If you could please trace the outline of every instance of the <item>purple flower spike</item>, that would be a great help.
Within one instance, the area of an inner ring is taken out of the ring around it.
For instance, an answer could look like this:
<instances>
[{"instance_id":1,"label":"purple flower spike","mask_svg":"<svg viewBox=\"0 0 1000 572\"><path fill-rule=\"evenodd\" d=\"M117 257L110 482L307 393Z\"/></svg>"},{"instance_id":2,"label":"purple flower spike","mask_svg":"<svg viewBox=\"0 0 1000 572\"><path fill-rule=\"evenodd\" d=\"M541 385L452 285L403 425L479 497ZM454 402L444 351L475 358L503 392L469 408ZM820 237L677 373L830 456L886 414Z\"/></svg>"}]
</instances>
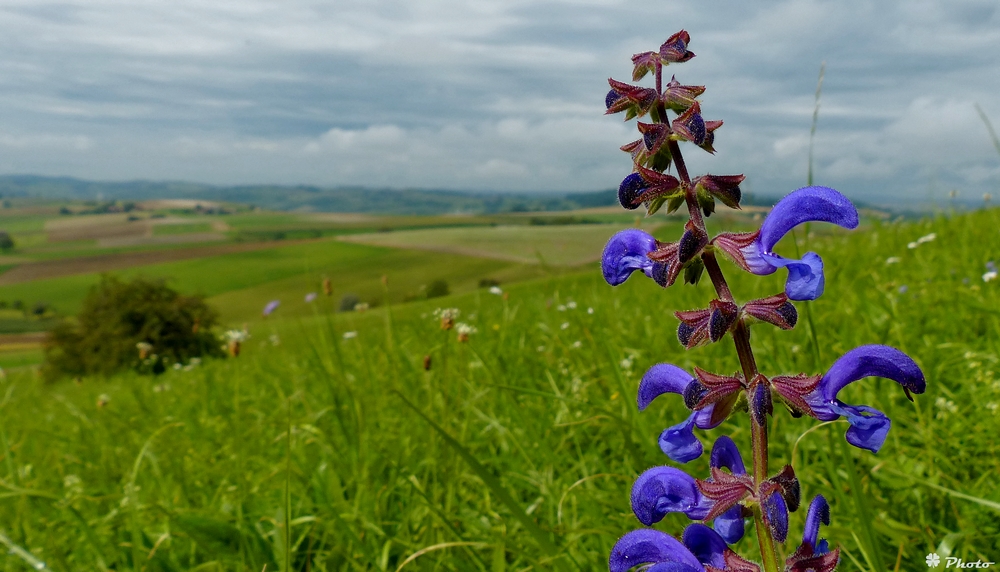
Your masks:
<instances>
[{"instance_id":1,"label":"purple flower spike","mask_svg":"<svg viewBox=\"0 0 1000 572\"><path fill-rule=\"evenodd\" d=\"M721 436L716 441L711 452L710 463L712 467L729 469L733 475L741 475L746 474L744 463L737 447L729 436ZM734 544L742 538L745 532L745 526L742 506L736 505L715 519L713 526L718 534L729 544Z\"/></svg>"},{"instance_id":2,"label":"purple flower spike","mask_svg":"<svg viewBox=\"0 0 1000 572\"><path fill-rule=\"evenodd\" d=\"M695 479L683 471L673 467L661 466L648 469L637 479L632 488L631 501L633 511L639 521L648 526L660 521L667 514L673 512L683 513L692 520L701 520L706 516L714 503L702 495L697 486Z\"/></svg>"},{"instance_id":3,"label":"purple flower spike","mask_svg":"<svg viewBox=\"0 0 1000 572\"><path fill-rule=\"evenodd\" d=\"M814 554L818 555L827 553L829 549L826 539L818 539L820 524L830 525L830 509L828 503L822 495L817 495L810 504L806 519L802 543L807 544L814 549Z\"/></svg>"},{"instance_id":4,"label":"purple flower spike","mask_svg":"<svg viewBox=\"0 0 1000 572\"><path fill-rule=\"evenodd\" d=\"M709 429L720 425L722 418L713 424L712 419L714 403L692 413L683 423L664 429L659 438L660 449L671 459L680 463L686 463L699 457L703 451L703 446L693 433L693 428ZM695 379L690 373L674 365L665 363L652 366L643 377L639 386L637 403L640 411L645 409L653 399L665 393L675 393L683 396L685 389Z\"/></svg>"},{"instance_id":5,"label":"purple flower spike","mask_svg":"<svg viewBox=\"0 0 1000 572\"><path fill-rule=\"evenodd\" d=\"M864 405L847 405L837 398L839 391L849 384L866 377L874 376L890 379L900 384L909 397L910 393L923 394L926 387L924 374L913 360L900 350L885 345L864 345L849 351L834 363L819 383L816 389L804 397L813 411L815 417L823 421L831 421L845 416L851 425L845 436L851 445L877 453L883 444L892 422L883 412Z\"/></svg>"},{"instance_id":6,"label":"purple flower spike","mask_svg":"<svg viewBox=\"0 0 1000 572\"><path fill-rule=\"evenodd\" d=\"M800 224L811 221L830 222L848 229L856 228L859 222L857 210L846 197L834 189L818 186L800 188L782 198L766 217L755 240L741 250L746 268L756 275L767 275L784 266L789 272L786 284L786 293L791 300L813 300L822 295L824 288L823 264L820 256L808 251L801 260L788 259L773 253L772 249L784 235Z\"/></svg>"},{"instance_id":7,"label":"purple flower spike","mask_svg":"<svg viewBox=\"0 0 1000 572\"><path fill-rule=\"evenodd\" d=\"M270 315L280 304L280 300L273 300L267 303L263 309L262 314L266 316Z\"/></svg>"},{"instance_id":8,"label":"purple flower spike","mask_svg":"<svg viewBox=\"0 0 1000 572\"><path fill-rule=\"evenodd\" d=\"M617 233L609 240L605 247L602 258L602 269L605 280L612 286L616 286L622 283L636 270L641 270L648 276L652 277L654 262L646 255L656 249L656 240L646 232L636 229L628 229Z\"/></svg>"},{"instance_id":9,"label":"purple flower spike","mask_svg":"<svg viewBox=\"0 0 1000 572\"><path fill-rule=\"evenodd\" d=\"M625 572L641 564L664 564L673 563L681 566L660 569L677 572L706 571L702 565L689 549L676 539L666 533L652 529L639 529L628 533L618 540L612 550L609 560L609 572Z\"/></svg>"}]
</instances>

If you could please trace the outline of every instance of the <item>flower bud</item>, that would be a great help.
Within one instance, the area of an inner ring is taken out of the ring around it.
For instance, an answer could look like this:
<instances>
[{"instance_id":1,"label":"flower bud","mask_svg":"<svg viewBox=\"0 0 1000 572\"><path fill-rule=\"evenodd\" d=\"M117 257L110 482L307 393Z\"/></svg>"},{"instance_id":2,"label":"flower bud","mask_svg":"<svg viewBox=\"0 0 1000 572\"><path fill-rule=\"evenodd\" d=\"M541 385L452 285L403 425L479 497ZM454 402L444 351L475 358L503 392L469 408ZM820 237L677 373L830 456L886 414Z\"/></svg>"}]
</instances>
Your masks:
<instances>
[{"instance_id":1,"label":"flower bud","mask_svg":"<svg viewBox=\"0 0 1000 572\"><path fill-rule=\"evenodd\" d=\"M666 86L661 97L661 99L666 107L678 113L683 113L696 102L696 98L706 91L704 86L685 86L676 81L675 77L672 77L670 82Z\"/></svg>"},{"instance_id":2,"label":"flower bud","mask_svg":"<svg viewBox=\"0 0 1000 572\"><path fill-rule=\"evenodd\" d=\"M710 153L714 154L715 152L713 145L714 143L714 131L723 125L723 121L719 120L706 120L705 123L706 135L704 141L698 146Z\"/></svg>"},{"instance_id":3,"label":"flower bud","mask_svg":"<svg viewBox=\"0 0 1000 572\"><path fill-rule=\"evenodd\" d=\"M786 541L788 530L788 510L780 491L775 491L764 499L761 504L764 519L771 533L772 538L780 543Z\"/></svg>"},{"instance_id":4,"label":"flower bud","mask_svg":"<svg viewBox=\"0 0 1000 572\"><path fill-rule=\"evenodd\" d=\"M784 500L788 508L789 512L796 512L800 506L801 498L801 485L791 465L785 465L781 471L770 480L779 486Z\"/></svg>"},{"instance_id":5,"label":"flower bud","mask_svg":"<svg viewBox=\"0 0 1000 572\"><path fill-rule=\"evenodd\" d=\"M688 262L696 256L700 255L705 246L708 244L708 236L706 232L689 220L685 227L685 231L679 242L679 250L678 254L680 263L684 264Z\"/></svg>"},{"instance_id":6,"label":"flower bud","mask_svg":"<svg viewBox=\"0 0 1000 572\"><path fill-rule=\"evenodd\" d=\"M709 336L712 342L717 342L726 334L736 321L739 313L739 309L737 305L731 301L713 300L711 304L712 311L709 322Z\"/></svg>"},{"instance_id":7,"label":"flower bud","mask_svg":"<svg viewBox=\"0 0 1000 572\"><path fill-rule=\"evenodd\" d=\"M606 114L612 114L627 110L626 120L646 114L659 97L655 89L640 87L617 81L609 78L609 83L611 90L606 96Z\"/></svg>"},{"instance_id":8,"label":"flower bud","mask_svg":"<svg viewBox=\"0 0 1000 572\"><path fill-rule=\"evenodd\" d=\"M692 183L698 191L702 190L721 201L727 206L734 209L739 209L742 195L739 185L745 180L745 175L733 175L721 176L708 174L694 179Z\"/></svg>"},{"instance_id":9,"label":"flower bud","mask_svg":"<svg viewBox=\"0 0 1000 572\"><path fill-rule=\"evenodd\" d=\"M618 194L618 199L622 207L631 210L636 209L642 201L641 196L644 191L649 188L649 183L646 182L639 173L630 173L622 182L619 187Z\"/></svg>"},{"instance_id":10,"label":"flower bud","mask_svg":"<svg viewBox=\"0 0 1000 572\"><path fill-rule=\"evenodd\" d=\"M770 391L769 383L762 375L758 374L751 384L749 409L753 420L758 426L762 427L766 426L766 416L773 413L773 408Z\"/></svg>"},{"instance_id":11,"label":"flower bud","mask_svg":"<svg viewBox=\"0 0 1000 572\"><path fill-rule=\"evenodd\" d=\"M632 77L633 81L639 81L646 75L651 72L655 72L656 67L659 62L659 54L656 52L649 51L633 55L632 60L634 66Z\"/></svg>"},{"instance_id":12,"label":"flower bud","mask_svg":"<svg viewBox=\"0 0 1000 572\"><path fill-rule=\"evenodd\" d=\"M798 316L795 308L784 293L781 293L770 297L751 301L744 305L743 312L751 317L774 325L786 330L791 329L796 325Z\"/></svg>"},{"instance_id":13,"label":"flower bud","mask_svg":"<svg viewBox=\"0 0 1000 572\"><path fill-rule=\"evenodd\" d=\"M700 103L694 102L688 109L672 121L671 125L674 133L681 138L699 145L703 144L705 140L707 132L705 123L700 112Z\"/></svg>"},{"instance_id":14,"label":"flower bud","mask_svg":"<svg viewBox=\"0 0 1000 572\"><path fill-rule=\"evenodd\" d=\"M670 36L660 47L659 52L660 59L663 64L676 63L681 63L689 60L696 55L686 49L690 41L690 35L684 29Z\"/></svg>"}]
</instances>

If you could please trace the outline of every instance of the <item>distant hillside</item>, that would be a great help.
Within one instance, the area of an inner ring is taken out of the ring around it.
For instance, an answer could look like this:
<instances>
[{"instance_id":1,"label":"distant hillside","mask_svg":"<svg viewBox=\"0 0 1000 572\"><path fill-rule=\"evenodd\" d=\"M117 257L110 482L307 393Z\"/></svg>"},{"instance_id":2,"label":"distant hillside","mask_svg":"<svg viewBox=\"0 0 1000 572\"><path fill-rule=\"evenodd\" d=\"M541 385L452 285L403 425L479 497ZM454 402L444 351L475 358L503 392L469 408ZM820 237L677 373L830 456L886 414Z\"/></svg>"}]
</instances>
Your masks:
<instances>
[{"instance_id":1,"label":"distant hillside","mask_svg":"<svg viewBox=\"0 0 1000 572\"><path fill-rule=\"evenodd\" d=\"M0 176L0 195L7 197L23 197L76 200L117 200L188 199L252 204L269 210L401 214L437 214L454 213L487 214L506 212L526 212L564 210L617 205L616 191L612 190L582 193L546 193L542 194L480 193L427 189L411 190L379 189L359 187L334 187L260 185L242 186L216 186L182 182L133 181L123 182L97 182L65 177L45 177L29 175Z\"/></svg>"}]
</instances>

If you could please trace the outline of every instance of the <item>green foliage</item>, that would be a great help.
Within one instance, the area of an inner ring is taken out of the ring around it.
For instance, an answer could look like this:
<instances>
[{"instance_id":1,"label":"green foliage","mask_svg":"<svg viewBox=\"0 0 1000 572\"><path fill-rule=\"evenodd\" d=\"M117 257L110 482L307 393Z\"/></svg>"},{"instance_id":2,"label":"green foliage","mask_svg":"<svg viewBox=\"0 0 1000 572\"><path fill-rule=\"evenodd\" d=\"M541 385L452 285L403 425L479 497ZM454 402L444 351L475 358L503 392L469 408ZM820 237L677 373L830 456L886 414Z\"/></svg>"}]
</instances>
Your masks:
<instances>
[{"instance_id":1,"label":"green foliage","mask_svg":"<svg viewBox=\"0 0 1000 572\"><path fill-rule=\"evenodd\" d=\"M15 243L13 239L8 232L4 231L0 231L0 251L5 253L10 251L15 247Z\"/></svg>"},{"instance_id":2,"label":"green foliage","mask_svg":"<svg viewBox=\"0 0 1000 572\"><path fill-rule=\"evenodd\" d=\"M50 380L61 376L108 375L125 368L160 373L166 365L189 362L190 358L221 354L218 343L211 331L217 320L217 313L206 305L202 297L182 295L165 285L162 281L138 278L126 282L112 276L103 276L100 282L91 289L75 322L65 321L52 330L46 346L44 371ZM140 356L139 343L149 344L150 348Z\"/></svg>"},{"instance_id":3,"label":"green foliage","mask_svg":"<svg viewBox=\"0 0 1000 572\"><path fill-rule=\"evenodd\" d=\"M450 293L449 286L446 280L440 279L435 279L427 286L426 295L427 299L446 296Z\"/></svg>"}]
</instances>

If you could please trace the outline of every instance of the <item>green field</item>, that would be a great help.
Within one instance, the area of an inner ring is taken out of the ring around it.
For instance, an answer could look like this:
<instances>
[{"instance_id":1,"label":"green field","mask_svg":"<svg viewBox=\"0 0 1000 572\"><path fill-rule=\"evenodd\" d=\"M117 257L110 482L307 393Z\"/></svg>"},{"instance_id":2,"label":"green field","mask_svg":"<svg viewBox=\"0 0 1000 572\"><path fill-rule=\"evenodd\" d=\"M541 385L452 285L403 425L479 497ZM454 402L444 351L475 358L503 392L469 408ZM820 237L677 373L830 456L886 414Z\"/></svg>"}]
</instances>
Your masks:
<instances>
[{"instance_id":1,"label":"green field","mask_svg":"<svg viewBox=\"0 0 1000 572\"><path fill-rule=\"evenodd\" d=\"M471 255L547 265L570 266L598 261L604 245L611 236L622 227L613 225L588 224L584 225L524 226L502 226L400 231L388 233L375 233L352 235L344 239L359 243L402 248L415 248L440 252L457 252ZM663 223L656 223L645 226L648 231L657 230ZM680 222L670 225L675 232L681 228Z\"/></svg>"},{"instance_id":2,"label":"green field","mask_svg":"<svg viewBox=\"0 0 1000 572\"><path fill-rule=\"evenodd\" d=\"M658 432L688 415L679 398L663 397L641 415L635 408L636 385L645 369L661 360L721 372L738 369L730 341L685 352L676 341L674 310L702 307L713 297L710 284L659 289L649 280L634 278L619 288L608 287L594 265L585 271L502 285L509 300L480 289L455 296L358 313L330 314L335 298L294 309L290 298L270 319L250 323L251 338L240 358L214 361L151 378L130 375L42 386L30 368L12 369L1 386L0 444L7 453L0 465L0 533L56 570L228 570L453 571L606 570L609 550L619 535L640 526L628 507L631 482L646 468L668 462L656 446ZM772 470L791 461L807 498L821 492L832 502L832 525L821 534L843 549L840 570L927 570L923 556L932 551L973 561L1000 556L1000 443L1000 281L983 282L986 262L999 259L1000 210L912 223L875 224L853 233L831 233L816 224L797 246L819 252L826 263L827 289L820 301L798 305L803 319L790 333L757 325L752 342L765 375L823 371L847 349L870 342L893 345L915 357L927 376L928 390L911 404L894 383L870 378L843 391L842 399L883 409L894 421L888 439L878 456L845 445L843 421L822 425L777 411L771 424ZM469 277L502 265L493 259L472 271L472 258L323 241L165 267L178 283L198 284L223 308L227 296L253 316L268 299L317 289L317 278L359 272L378 296L380 274L389 274L388 299L401 299L426 277L449 275L469 263ZM785 272L760 279L723 266L739 300L780 291ZM465 344L439 327L432 311L454 306L476 331ZM739 415L701 437L729 435L744 448L749 441L748 421ZM657 528L677 535L688 520L671 514ZM786 554L801 534L803 511L793 514ZM750 532L734 549L752 557L757 543ZM708 474L705 456L685 467L698 477ZM2 557L11 571L25 567L16 553ZM937 238L911 249L907 244L933 231ZM817 345L808 333L806 307L815 326Z\"/></svg>"},{"instance_id":3,"label":"green field","mask_svg":"<svg viewBox=\"0 0 1000 572\"><path fill-rule=\"evenodd\" d=\"M540 275L541 269L528 265L457 255L393 249L343 243L335 240L321 240L250 251L144 266L116 272L120 277L141 276L166 279L170 286L181 291L208 296L221 311L224 321L237 323L258 317L262 306L275 297L286 301L296 314L313 313L300 304L306 293L318 291L324 277L330 277L338 296L351 292L374 304L382 301L381 275L386 275L395 286L395 294L389 300L398 302L407 297L420 297L421 287L436 279L444 279L458 292L475 288L481 278L493 278L503 282ZM0 300L23 300L29 306L37 301L45 301L65 316L76 313L88 289L99 280L99 273L87 273L51 279L0 286Z\"/></svg>"}]
</instances>

